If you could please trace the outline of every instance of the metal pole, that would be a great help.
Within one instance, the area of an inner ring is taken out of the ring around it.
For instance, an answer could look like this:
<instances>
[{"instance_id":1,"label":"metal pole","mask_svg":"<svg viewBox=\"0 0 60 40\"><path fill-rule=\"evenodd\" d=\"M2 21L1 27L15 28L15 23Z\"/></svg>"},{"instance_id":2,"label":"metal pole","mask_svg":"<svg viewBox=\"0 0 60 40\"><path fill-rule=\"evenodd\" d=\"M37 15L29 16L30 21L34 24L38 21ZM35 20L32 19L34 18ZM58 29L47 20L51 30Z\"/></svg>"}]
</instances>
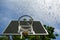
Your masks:
<instances>
[{"instance_id":1,"label":"metal pole","mask_svg":"<svg viewBox=\"0 0 60 40\"><path fill-rule=\"evenodd\" d=\"M9 35L8 38L9 40L13 40L12 35Z\"/></svg>"}]
</instances>

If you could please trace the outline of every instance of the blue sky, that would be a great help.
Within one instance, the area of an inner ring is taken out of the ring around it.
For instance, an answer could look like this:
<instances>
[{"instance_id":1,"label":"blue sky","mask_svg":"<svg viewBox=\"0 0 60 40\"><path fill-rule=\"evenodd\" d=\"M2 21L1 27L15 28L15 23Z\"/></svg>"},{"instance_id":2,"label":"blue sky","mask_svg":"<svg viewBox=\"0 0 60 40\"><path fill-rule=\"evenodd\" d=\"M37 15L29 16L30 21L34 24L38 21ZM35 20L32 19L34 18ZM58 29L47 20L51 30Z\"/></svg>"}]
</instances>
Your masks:
<instances>
[{"instance_id":1,"label":"blue sky","mask_svg":"<svg viewBox=\"0 0 60 40\"><path fill-rule=\"evenodd\" d=\"M0 33L2 33L2 32L10 22L12 20L18 20L19 17L23 15L29 15L33 17L35 19L33 20L38 20L43 24L45 24L51 26L55 28L55 33L58 33L60 35L60 4L60 0L0 0ZM60 38L60 36L59 37L58 36L56 40L59 40Z\"/></svg>"}]
</instances>

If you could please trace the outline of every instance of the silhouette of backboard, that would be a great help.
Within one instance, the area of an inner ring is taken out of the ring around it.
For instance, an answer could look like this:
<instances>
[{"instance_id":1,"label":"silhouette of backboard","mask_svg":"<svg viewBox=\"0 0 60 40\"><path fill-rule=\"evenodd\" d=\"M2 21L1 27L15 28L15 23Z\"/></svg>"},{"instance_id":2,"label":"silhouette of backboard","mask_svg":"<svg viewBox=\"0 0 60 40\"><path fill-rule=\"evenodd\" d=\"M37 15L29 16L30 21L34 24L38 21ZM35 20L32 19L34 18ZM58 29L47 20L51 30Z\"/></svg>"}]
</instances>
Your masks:
<instances>
[{"instance_id":1,"label":"silhouette of backboard","mask_svg":"<svg viewBox=\"0 0 60 40\"><path fill-rule=\"evenodd\" d=\"M20 35L22 34L18 33L18 28L19 24L17 20L16 21L14 20L10 22L8 26L4 29L3 34L4 35ZM33 25L32 26L35 33L36 34L27 34L30 35L48 35L48 33L46 29L44 27L40 22L41 21L33 21ZM24 24L27 25L24 21L20 21L20 25ZM29 22L30 24L30 21L26 21ZM26 25L26 27L27 27L27 26Z\"/></svg>"}]
</instances>

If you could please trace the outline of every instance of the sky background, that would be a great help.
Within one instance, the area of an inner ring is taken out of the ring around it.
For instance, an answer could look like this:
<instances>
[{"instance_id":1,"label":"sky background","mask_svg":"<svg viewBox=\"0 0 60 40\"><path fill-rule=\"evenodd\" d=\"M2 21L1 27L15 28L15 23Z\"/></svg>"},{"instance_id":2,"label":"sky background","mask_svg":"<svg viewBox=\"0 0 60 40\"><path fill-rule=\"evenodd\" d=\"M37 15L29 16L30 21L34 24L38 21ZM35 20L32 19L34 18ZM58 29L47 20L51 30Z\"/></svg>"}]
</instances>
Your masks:
<instances>
[{"instance_id":1,"label":"sky background","mask_svg":"<svg viewBox=\"0 0 60 40\"><path fill-rule=\"evenodd\" d=\"M60 4L60 0L0 0L0 33L4 32L3 31L7 26L10 22L12 20L18 20L19 17L23 15L28 15L32 16L34 20L37 20L41 22L43 24L47 24L45 25L51 26L55 28L55 33L58 33L60 35ZM60 36L59 37L58 36L56 40L59 40L60 38Z\"/></svg>"}]
</instances>

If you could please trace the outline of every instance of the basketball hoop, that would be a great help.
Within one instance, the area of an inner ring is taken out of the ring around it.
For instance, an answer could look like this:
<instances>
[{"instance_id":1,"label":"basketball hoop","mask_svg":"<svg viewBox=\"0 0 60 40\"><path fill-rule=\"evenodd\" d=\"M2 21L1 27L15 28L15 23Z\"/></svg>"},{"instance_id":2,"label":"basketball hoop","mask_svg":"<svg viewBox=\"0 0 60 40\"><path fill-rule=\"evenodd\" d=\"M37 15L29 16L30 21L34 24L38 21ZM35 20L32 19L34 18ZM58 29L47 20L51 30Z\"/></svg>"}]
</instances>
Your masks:
<instances>
[{"instance_id":1,"label":"basketball hoop","mask_svg":"<svg viewBox=\"0 0 60 40\"><path fill-rule=\"evenodd\" d=\"M27 15L22 15L24 16L19 17L18 22L19 24L18 29L18 33L22 34L21 35L21 40L23 35L24 36L25 36L32 33L32 34L36 34L35 33L33 30L33 25L32 27L33 23L33 18L31 16ZM21 26L21 19L24 17L29 17L30 19L28 23L25 19L24 23L28 25L24 25L22 24ZM29 32L29 30L30 30L30 31Z\"/></svg>"}]
</instances>

